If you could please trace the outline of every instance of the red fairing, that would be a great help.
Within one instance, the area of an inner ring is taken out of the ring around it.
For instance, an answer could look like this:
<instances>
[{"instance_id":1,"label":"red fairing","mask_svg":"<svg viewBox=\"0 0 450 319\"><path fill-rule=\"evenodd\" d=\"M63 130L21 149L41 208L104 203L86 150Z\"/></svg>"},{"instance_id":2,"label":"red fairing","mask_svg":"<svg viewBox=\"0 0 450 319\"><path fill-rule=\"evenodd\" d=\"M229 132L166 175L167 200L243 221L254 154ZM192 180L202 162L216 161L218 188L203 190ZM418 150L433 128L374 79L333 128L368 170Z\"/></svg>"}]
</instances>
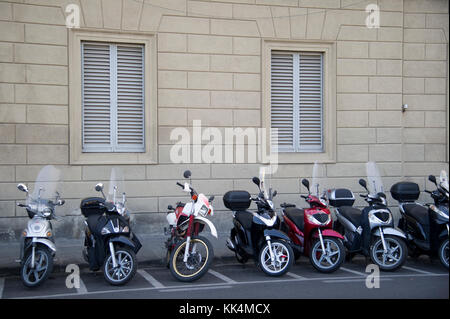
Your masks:
<instances>
[{"instance_id":1,"label":"red fairing","mask_svg":"<svg viewBox=\"0 0 450 319\"><path fill-rule=\"evenodd\" d=\"M324 229L320 231L322 231L322 235L325 237L335 237L339 238L343 240L344 238L341 234L331 229ZM314 236L314 238L318 238L319 237L317 231Z\"/></svg>"},{"instance_id":2,"label":"red fairing","mask_svg":"<svg viewBox=\"0 0 450 319\"><path fill-rule=\"evenodd\" d=\"M318 197L311 195L310 194L306 200L310 205L312 207L317 207L326 208L327 206L323 203L321 201Z\"/></svg>"}]
</instances>

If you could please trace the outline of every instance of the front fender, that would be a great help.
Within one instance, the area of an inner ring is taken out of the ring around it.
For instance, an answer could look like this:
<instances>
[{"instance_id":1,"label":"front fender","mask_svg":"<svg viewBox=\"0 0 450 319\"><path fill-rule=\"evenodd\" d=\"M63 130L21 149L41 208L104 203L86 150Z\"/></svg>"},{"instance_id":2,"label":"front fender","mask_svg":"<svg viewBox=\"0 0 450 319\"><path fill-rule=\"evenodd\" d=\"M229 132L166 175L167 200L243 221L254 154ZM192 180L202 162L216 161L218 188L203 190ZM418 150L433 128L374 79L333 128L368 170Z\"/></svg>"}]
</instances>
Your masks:
<instances>
[{"instance_id":1,"label":"front fender","mask_svg":"<svg viewBox=\"0 0 450 319\"><path fill-rule=\"evenodd\" d=\"M339 238L343 240L344 238L341 234L331 229L322 229L321 232L323 237L334 237ZM319 237L318 232L319 231L315 231L313 236L314 238L318 238Z\"/></svg>"},{"instance_id":2,"label":"front fender","mask_svg":"<svg viewBox=\"0 0 450 319\"><path fill-rule=\"evenodd\" d=\"M406 237L404 233L400 230L392 227L383 227L383 234L386 235L391 235L400 237L406 239ZM372 234L375 236L381 236L380 233L379 227L378 226Z\"/></svg>"},{"instance_id":3,"label":"front fender","mask_svg":"<svg viewBox=\"0 0 450 319\"><path fill-rule=\"evenodd\" d=\"M37 243L42 244L46 246L51 250L54 252L56 252L56 247L54 243L48 239L42 238L33 238L32 241L33 244Z\"/></svg>"},{"instance_id":4,"label":"front fender","mask_svg":"<svg viewBox=\"0 0 450 319\"><path fill-rule=\"evenodd\" d=\"M268 236L272 238L272 237L282 239L288 242L291 242L291 240L285 233L275 229L268 229L264 230L264 237Z\"/></svg>"},{"instance_id":5,"label":"front fender","mask_svg":"<svg viewBox=\"0 0 450 319\"><path fill-rule=\"evenodd\" d=\"M124 236L119 236L115 237L111 237L109 240L110 242L123 244L123 245L131 247L134 251L136 249L135 245L128 237Z\"/></svg>"},{"instance_id":6,"label":"front fender","mask_svg":"<svg viewBox=\"0 0 450 319\"><path fill-rule=\"evenodd\" d=\"M218 237L217 231L214 225L211 221L206 218L200 216L196 216L194 220L204 224L208 225L209 228L212 235L213 236L217 239Z\"/></svg>"}]
</instances>

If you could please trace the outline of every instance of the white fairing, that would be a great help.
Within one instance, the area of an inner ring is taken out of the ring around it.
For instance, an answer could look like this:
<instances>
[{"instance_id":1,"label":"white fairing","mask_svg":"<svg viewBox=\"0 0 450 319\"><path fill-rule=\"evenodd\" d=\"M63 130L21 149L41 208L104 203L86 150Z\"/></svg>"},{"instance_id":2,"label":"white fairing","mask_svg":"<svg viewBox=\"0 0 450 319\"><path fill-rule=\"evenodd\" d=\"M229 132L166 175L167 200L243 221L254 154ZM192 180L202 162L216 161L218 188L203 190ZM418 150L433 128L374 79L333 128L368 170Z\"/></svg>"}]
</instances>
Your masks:
<instances>
[{"instance_id":1,"label":"white fairing","mask_svg":"<svg viewBox=\"0 0 450 319\"><path fill-rule=\"evenodd\" d=\"M168 223L170 226L174 226L175 227L177 223L176 214L173 212L170 213L166 215L166 219Z\"/></svg>"},{"instance_id":2,"label":"white fairing","mask_svg":"<svg viewBox=\"0 0 450 319\"><path fill-rule=\"evenodd\" d=\"M198 220L207 225L208 225L209 228L211 232L212 236L215 236L213 237L218 238L217 230L212 222L205 218L200 216L196 216L195 219L196 220Z\"/></svg>"},{"instance_id":3,"label":"white fairing","mask_svg":"<svg viewBox=\"0 0 450 319\"><path fill-rule=\"evenodd\" d=\"M266 225L269 227L273 226L275 223L277 219L277 215L275 215L270 219L265 218L261 216L254 212L252 212L253 216L256 218L257 218L262 221Z\"/></svg>"},{"instance_id":4,"label":"white fairing","mask_svg":"<svg viewBox=\"0 0 450 319\"><path fill-rule=\"evenodd\" d=\"M187 203L186 203L183 209L182 213L188 216L190 216L193 211L192 212L193 203L191 202Z\"/></svg>"}]
</instances>

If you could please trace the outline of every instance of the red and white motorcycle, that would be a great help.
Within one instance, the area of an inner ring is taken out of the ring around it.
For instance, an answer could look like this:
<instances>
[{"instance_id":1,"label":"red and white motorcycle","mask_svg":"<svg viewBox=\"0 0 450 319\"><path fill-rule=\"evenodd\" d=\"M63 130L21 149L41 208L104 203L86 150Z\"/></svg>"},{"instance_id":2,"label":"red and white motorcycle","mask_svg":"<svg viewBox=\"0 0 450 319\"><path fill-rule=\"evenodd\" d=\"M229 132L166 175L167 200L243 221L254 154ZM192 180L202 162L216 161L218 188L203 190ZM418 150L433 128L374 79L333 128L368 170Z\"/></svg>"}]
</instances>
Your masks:
<instances>
[{"instance_id":1,"label":"red and white motorcycle","mask_svg":"<svg viewBox=\"0 0 450 319\"><path fill-rule=\"evenodd\" d=\"M182 190L191 194L191 202L185 204L178 202L176 209L169 205L168 207L169 211L166 217L169 224L169 229L164 230L169 237L166 242L167 252L167 262L173 276L180 281L191 282L200 278L207 272L214 255L211 243L207 238L198 235L204 230L205 225L208 226L213 237L217 238L217 231L213 223L205 217L212 216L214 211L211 203L215 196L208 198L203 194L198 194L192 187L190 183L186 183L182 184L177 182L177 185L184 189ZM188 170L183 173L186 179L190 178L191 172Z\"/></svg>"}]
</instances>

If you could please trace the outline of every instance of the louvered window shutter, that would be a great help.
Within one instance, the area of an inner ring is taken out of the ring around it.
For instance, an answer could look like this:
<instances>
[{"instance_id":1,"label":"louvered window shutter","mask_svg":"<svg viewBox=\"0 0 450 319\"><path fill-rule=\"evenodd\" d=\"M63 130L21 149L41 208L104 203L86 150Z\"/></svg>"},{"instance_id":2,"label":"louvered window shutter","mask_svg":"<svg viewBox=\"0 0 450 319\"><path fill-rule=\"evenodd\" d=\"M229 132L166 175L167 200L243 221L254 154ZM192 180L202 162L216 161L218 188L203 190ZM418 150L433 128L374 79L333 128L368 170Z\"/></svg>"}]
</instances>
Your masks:
<instances>
[{"instance_id":1,"label":"louvered window shutter","mask_svg":"<svg viewBox=\"0 0 450 319\"><path fill-rule=\"evenodd\" d=\"M295 53L274 51L272 55L271 62L271 127L278 129L278 152L323 152L323 70L322 53ZM273 144L277 136L273 134L272 140Z\"/></svg>"},{"instance_id":2,"label":"louvered window shutter","mask_svg":"<svg viewBox=\"0 0 450 319\"><path fill-rule=\"evenodd\" d=\"M82 70L83 114L83 152L145 152L144 133L144 53L143 45L113 44L108 44L86 42L82 43L83 64Z\"/></svg>"}]
</instances>

